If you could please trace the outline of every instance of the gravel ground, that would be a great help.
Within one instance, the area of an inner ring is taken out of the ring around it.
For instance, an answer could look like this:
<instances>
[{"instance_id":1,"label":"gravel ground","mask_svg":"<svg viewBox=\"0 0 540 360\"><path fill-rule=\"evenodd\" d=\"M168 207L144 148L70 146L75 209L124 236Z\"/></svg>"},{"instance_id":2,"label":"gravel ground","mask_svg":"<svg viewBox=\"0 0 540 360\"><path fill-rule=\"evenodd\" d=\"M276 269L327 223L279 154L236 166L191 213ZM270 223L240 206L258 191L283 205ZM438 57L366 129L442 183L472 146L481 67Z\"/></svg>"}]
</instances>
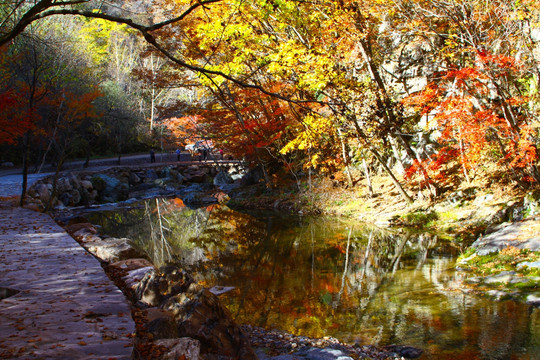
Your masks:
<instances>
[{"instance_id":1,"label":"gravel ground","mask_svg":"<svg viewBox=\"0 0 540 360\"><path fill-rule=\"evenodd\" d=\"M343 343L333 337L315 338L310 338L303 336L297 336L278 331L269 331L258 327L247 325L241 327L243 332L247 335L260 360L342 360L365 359L379 360L386 359L413 359L419 357L423 351L409 346L391 346L384 348L379 348L370 345L350 344Z\"/></svg>"}]
</instances>

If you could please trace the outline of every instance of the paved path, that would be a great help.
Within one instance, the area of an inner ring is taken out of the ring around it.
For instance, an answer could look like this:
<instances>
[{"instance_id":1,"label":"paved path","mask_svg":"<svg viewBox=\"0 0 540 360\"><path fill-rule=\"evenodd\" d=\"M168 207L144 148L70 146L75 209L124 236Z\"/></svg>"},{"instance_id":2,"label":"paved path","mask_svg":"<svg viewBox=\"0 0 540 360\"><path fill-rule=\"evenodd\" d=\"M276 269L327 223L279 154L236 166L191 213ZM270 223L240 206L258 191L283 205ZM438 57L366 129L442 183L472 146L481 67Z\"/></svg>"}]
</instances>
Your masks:
<instances>
[{"instance_id":1,"label":"paved path","mask_svg":"<svg viewBox=\"0 0 540 360\"><path fill-rule=\"evenodd\" d=\"M86 251L47 215L26 209L8 207L0 202L0 359L130 359L132 350L132 338L135 328L127 301L122 293L106 276L98 261Z\"/></svg>"}]
</instances>

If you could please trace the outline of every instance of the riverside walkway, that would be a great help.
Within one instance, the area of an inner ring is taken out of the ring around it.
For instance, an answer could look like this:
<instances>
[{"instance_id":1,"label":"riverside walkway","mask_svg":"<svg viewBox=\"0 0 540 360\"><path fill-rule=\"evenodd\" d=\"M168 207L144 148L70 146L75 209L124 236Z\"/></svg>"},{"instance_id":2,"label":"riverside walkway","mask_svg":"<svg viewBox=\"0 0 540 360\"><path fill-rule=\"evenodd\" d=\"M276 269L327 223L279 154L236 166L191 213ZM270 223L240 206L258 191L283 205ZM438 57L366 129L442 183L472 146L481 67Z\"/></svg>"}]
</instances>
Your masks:
<instances>
[{"instance_id":1,"label":"riverside walkway","mask_svg":"<svg viewBox=\"0 0 540 360\"><path fill-rule=\"evenodd\" d=\"M99 262L85 250L47 215L22 208L13 207L5 202L0 202L0 359L130 359L133 347L132 341L135 328L128 302L122 293L105 274Z\"/></svg>"}]
</instances>

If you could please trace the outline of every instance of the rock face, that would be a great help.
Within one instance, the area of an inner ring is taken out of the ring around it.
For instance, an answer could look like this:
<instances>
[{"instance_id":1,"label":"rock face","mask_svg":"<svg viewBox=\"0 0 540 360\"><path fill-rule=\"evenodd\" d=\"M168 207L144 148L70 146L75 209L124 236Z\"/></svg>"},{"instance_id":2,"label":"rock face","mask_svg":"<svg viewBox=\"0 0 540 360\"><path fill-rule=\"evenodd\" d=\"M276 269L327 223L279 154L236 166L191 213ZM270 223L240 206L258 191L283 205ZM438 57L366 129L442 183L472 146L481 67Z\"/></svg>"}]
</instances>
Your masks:
<instances>
[{"instance_id":1,"label":"rock face","mask_svg":"<svg viewBox=\"0 0 540 360\"><path fill-rule=\"evenodd\" d=\"M499 251L507 247L512 246L521 249L528 249L532 251L540 251L540 223L532 220L526 220L518 222L502 224L495 228L493 232L486 236L480 238L473 243L472 246L477 249L477 254L482 256Z\"/></svg>"},{"instance_id":2,"label":"rock face","mask_svg":"<svg viewBox=\"0 0 540 360\"><path fill-rule=\"evenodd\" d=\"M146 274L135 291L136 296L139 301L149 306L158 307L164 311L162 316L155 319L151 322L151 330L155 332L155 337L162 338L179 336L193 338L200 342L202 352L209 355L218 355L222 358L243 359L248 360L257 358L250 345L238 326L233 322L228 312L222 305L216 296L203 287L195 283L192 277L183 271L172 266L162 267L159 271L152 271ZM171 329L171 320L175 327Z\"/></svg>"}]
</instances>

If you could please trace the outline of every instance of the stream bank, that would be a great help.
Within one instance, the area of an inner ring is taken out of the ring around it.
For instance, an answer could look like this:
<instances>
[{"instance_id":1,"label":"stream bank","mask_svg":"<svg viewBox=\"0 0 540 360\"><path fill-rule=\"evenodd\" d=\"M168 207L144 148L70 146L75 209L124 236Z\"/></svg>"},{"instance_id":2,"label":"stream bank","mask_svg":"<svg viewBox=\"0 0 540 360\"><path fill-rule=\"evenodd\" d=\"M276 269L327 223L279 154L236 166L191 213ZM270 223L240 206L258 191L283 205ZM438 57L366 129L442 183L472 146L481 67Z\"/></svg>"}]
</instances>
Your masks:
<instances>
[{"instance_id":1,"label":"stream bank","mask_svg":"<svg viewBox=\"0 0 540 360\"><path fill-rule=\"evenodd\" d=\"M278 192L274 192L259 185L233 186L224 191L217 191L207 175L199 185L184 184L182 189L176 188L168 195L147 190L158 188L169 181L160 180L167 171L156 172L159 178L149 181L145 176L138 176L142 184L153 184L139 193L145 196L181 196L186 203L199 204L208 204L223 201L246 207L269 208L304 213L328 213L344 216L362 221L370 221L381 226L420 228L428 228L438 231L460 244L469 244L481 235L493 234L492 239L499 239L501 233L507 226L498 225L507 221L509 226L524 223L524 226L513 228L517 238L523 235L528 237L522 250L512 244L513 238L503 241L497 251L503 256L511 256L510 260L502 263L515 267L518 271L503 269L498 265L488 265L490 272L476 283L466 281L463 285L463 291L474 291L480 294L485 293L497 299L515 298L523 300L534 306L538 306L538 279L535 270L538 257L538 252L534 245L539 240L529 234L523 233L539 222L536 216L537 200L517 196L509 197L502 197L476 190L457 191L438 203L419 201L412 205L402 204L389 187L387 196L382 194L375 197L365 197L358 189L326 191L324 186L313 187L318 191L303 192L282 189ZM467 268L464 262L459 266L472 278L477 270L474 265ZM481 252L472 258L479 259L489 254L483 254L482 247L471 247ZM518 291L504 291L510 284L517 284ZM464 259L470 260L474 250L468 250L464 252ZM520 249L518 253L509 251L514 248ZM504 270L512 272L498 276ZM194 203L189 199L199 199ZM292 348L281 350L290 352ZM165 188L170 187L170 182Z\"/></svg>"},{"instance_id":2,"label":"stream bank","mask_svg":"<svg viewBox=\"0 0 540 360\"><path fill-rule=\"evenodd\" d=\"M68 173L55 181L52 176L40 180L33 185L29 192L34 207L43 209L49 203L54 203L57 209L96 206L102 203L128 203L144 198L177 196L188 206L204 206L215 203L225 203L234 208L275 210L305 214L340 216L384 227L413 229L432 232L449 239L464 250L458 269L464 269L467 278L463 285L466 289L481 292L487 290L497 298L522 298L537 306L540 290L538 278L540 257L538 232L530 231L540 226L540 191L525 193L516 187L471 185L444 193L434 201L422 196L410 204L402 200L394 185L385 177L377 176L373 178L373 193L369 194L363 186L347 187L329 178L313 179L311 183L287 183L278 188L267 188L262 183L263 173L256 169L249 171L239 163L223 164L209 162L197 164L165 164L150 166L115 167L97 172ZM515 274L500 281L489 278L505 271ZM484 250L476 251L479 246L491 249L489 254ZM472 261L475 254L471 267L466 265L467 261Z\"/></svg>"}]
</instances>

